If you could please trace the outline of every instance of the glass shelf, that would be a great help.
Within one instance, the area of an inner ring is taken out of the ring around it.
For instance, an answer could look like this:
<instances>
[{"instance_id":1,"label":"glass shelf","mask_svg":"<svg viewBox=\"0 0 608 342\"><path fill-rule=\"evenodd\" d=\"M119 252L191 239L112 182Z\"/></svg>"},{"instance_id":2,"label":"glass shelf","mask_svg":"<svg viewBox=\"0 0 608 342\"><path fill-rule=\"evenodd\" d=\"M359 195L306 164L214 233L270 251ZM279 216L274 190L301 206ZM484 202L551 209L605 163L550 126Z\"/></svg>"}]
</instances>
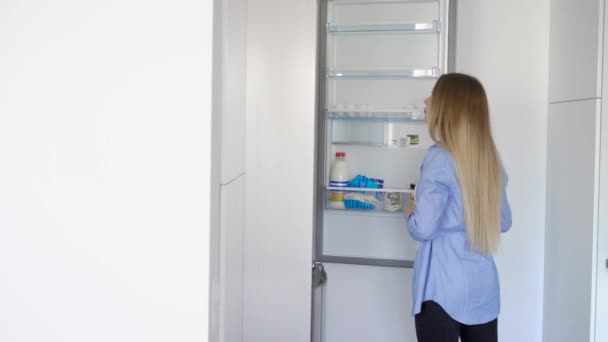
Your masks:
<instances>
[{"instance_id":1,"label":"glass shelf","mask_svg":"<svg viewBox=\"0 0 608 342\"><path fill-rule=\"evenodd\" d=\"M347 217L359 216L366 217L387 217L398 218L403 219L403 214L404 210L395 211L377 210L369 210L343 209L338 209L330 208L326 207L327 215L331 215L334 217L346 216Z\"/></svg>"},{"instance_id":2,"label":"glass shelf","mask_svg":"<svg viewBox=\"0 0 608 342\"><path fill-rule=\"evenodd\" d=\"M417 150L424 151L428 149L428 146L420 145L421 144L415 145L409 145L405 146L395 145L390 145L383 143L368 142L350 141L334 141L331 145L354 146L364 147L377 148L395 149L408 150Z\"/></svg>"},{"instance_id":3,"label":"glass shelf","mask_svg":"<svg viewBox=\"0 0 608 342\"><path fill-rule=\"evenodd\" d=\"M431 22L419 23L378 24L368 24L346 25L338 25L329 23L327 27L327 31L332 34L407 34L416 33L420 34L427 33L437 33L440 31L439 22L435 20Z\"/></svg>"},{"instance_id":4,"label":"glass shelf","mask_svg":"<svg viewBox=\"0 0 608 342\"><path fill-rule=\"evenodd\" d=\"M375 189L373 188L360 188L342 187L338 187L326 186L325 189L329 191L335 191L358 192L362 192L385 193L415 193L415 190L410 189L388 188Z\"/></svg>"},{"instance_id":5,"label":"glass shelf","mask_svg":"<svg viewBox=\"0 0 608 342\"><path fill-rule=\"evenodd\" d=\"M394 79L397 78L412 78L429 79L438 78L440 74L439 68L434 67L425 69L421 68L385 70L328 70L327 75L328 79L338 79L361 78L371 78L375 79L390 78Z\"/></svg>"},{"instance_id":6,"label":"glass shelf","mask_svg":"<svg viewBox=\"0 0 608 342\"><path fill-rule=\"evenodd\" d=\"M355 111L349 110L328 110L326 113L328 119L335 120L365 120L388 121L400 121L421 124L425 124L424 114L424 110L389 110L369 111L359 110Z\"/></svg>"},{"instance_id":7,"label":"glass shelf","mask_svg":"<svg viewBox=\"0 0 608 342\"><path fill-rule=\"evenodd\" d=\"M326 209L331 210L352 210L364 212L375 212L398 213L402 213L408 204L410 194L415 192L415 190L407 189L380 189L360 188L336 187L326 186Z\"/></svg>"},{"instance_id":8,"label":"glass shelf","mask_svg":"<svg viewBox=\"0 0 608 342\"><path fill-rule=\"evenodd\" d=\"M426 149L431 142L428 138L427 128L424 120L402 119L382 119L362 117L342 117L334 119L328 119L327 143L335 145L344 145L356 147L366 147L399 149L403 150L408 149ZM418 135L418 144L411 144L411 139L407 139L407 136Z\"/></svg>"}]
</instances>

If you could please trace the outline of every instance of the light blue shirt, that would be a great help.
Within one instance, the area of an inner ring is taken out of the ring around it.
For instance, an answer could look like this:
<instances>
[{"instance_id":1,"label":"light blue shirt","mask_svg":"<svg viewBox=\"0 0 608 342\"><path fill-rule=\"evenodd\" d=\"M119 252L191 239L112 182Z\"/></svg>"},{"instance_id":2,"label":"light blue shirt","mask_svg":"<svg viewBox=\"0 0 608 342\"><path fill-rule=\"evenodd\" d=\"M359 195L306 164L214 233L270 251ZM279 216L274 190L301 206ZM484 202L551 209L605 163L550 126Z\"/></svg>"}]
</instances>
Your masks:
<instances>
[{"instance_id":1,"label":"light blue shirt","mask_svg":"<svg viewBox=\"0 0 608 342\"><path fill-rule=\"evenodd\" d=\"M455 164L450 154L443 148L436 145L430 148L423 163L420 180L416 192L417 205L415 210L407 219L407 226L411 237L419 242L414 268L413 289L413 315L418 314L424 301L435 301L454 319L460 323L469 325L486 323L497 318L500 311L500 290L497 270L492 256L484 255L471 250L467 239L462 198L456 174ZM506 195L507 178L503 171L503 190L501 208L501 232L507 232L511 226L511 212Z\"/></svg>"}]
</instances>

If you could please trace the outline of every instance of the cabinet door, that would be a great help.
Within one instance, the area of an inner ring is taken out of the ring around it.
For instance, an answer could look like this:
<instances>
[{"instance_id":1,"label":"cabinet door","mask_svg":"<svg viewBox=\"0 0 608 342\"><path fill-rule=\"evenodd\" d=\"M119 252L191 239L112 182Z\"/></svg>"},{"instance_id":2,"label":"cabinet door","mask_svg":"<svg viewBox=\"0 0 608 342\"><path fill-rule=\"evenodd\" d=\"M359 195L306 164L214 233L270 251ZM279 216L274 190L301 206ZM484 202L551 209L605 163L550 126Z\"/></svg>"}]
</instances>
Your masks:
<instances>
[{"instance_id":1,"label":"cabinet door","mask_svg":"<svg viewBox=\"0 0 608 342\"><path fill-rule=\"evenodd\" d=\"M247 90L245 184L245 216L243 341L248 342L309 342L311 338L311 281L313 216L316 85L317 1L289 0L257 0L248 2L247 33Z\"/></svg>"},{"instance_id":2,"label":"cabinet door","mask_svg":"<svg viewBox=\"0 0 608 342\"><path fill-rule=\"evenodd\" d=\"M596 98L600 96L601 75L597 72L601 69L601 53L600 34L603 23L599 0L551 0L550 84L549 89L549 102L558 102L570 100Z\"/></svg>"},{"instance_id":3,"label":"cabinet door","mask_svg":"<svg viewBox=\"0 0 608 342\"><path fill-rule=\"evenodd\" d=\"M243 237L245 224L244 219L244 176L240 176L229 184L221 186L221 208L220 251L219 308L219 342L243 342L242 330L243 294L243 248L244 244Z\"/></svg>"},{"instance_id":4,"label":"cabinet door","mask_svg":"<svg viewBox=\"0 0 608 342\"><path fill-rule=\"evenodd\" d=\"M549 105L548 134L547 179L547 221L546 225L544 341L555 342L589 341L592 323L591 315L592 291L594 287L593 266L596 225L594 220L596 199L596 137L599 100L586 100Z\"/></svg>"},{"instance_id":5,"label":"cabinet door","mask_svg":"<svg viewBox=\"0 0 608 342\"><path fill-rule=\"evenodd\" d=\"M598 213L599 211L597 246L597 267L596 296L595 300L596 304L596 315L595 319L596 331L595 342L599 342L608 341L608 309L608 114L604 111L602 115L600 166L600 185Z\"/></svg>"},{"instance_id":6,"label":"cabinet door","mask_svg":"<svg viewBox=\"0 0 608 342\"><path fill-rule=\"evenodd\" d=\"M597 260L596 301L596 314L595 321L596 331L595 342L599 342L608 341L608 308L608 87L604 87L603 91L600 138L599 198L598 213ZM604 80L608 80L608 67L604 72ZM608 53L604 52L604 59L608 61ZM608 46L605 45L605 49L608 50Z\"/></svg>"},{"instance_id":7,"label":"cabinet door","mask_svg":"<svg viewBox=\"0 0 608 342\"><path fill-rule=\"evenodd\" d=\"M222 81L221 102L221 183L226 184L244 172L245 146L245 98L246 76L246 46L247 26L245 25L247 17L247 0L227 0L221 2L223 12L221 30L222 38L219 43L221 50L221 77Z\"/></svg>"}]
</instances>

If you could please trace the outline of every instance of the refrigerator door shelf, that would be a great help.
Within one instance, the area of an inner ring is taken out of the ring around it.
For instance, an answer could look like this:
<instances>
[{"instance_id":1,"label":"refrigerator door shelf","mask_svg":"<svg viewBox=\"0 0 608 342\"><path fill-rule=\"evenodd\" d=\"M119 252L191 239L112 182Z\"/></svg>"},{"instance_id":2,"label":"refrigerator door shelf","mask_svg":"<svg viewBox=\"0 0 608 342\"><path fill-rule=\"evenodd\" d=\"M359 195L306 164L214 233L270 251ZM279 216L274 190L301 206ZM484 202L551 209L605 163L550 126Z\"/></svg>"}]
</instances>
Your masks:
<instances>
[{"instance_id":1,"label":"refrigerator door shelf","mask_svg":"<svg viewBox=\"0 0 608 342\"><path fill-rule=\"evenodd\" d=\"M383 218L398 218L403 217L404 210L393 211L379 210L366 210L350 209L346 208L342 209L330 208L326 206L326 215L330 215L335 218L332 220L336 221L347 218L351 218L354 216L369 218L373 219L376 218L382 219Z\"/></svg>"},{"instance_id":2,"label":"refrigerator door shelf","mask_svg":"<svg viewBox=\"0 0 608 342\"><path fill-rule=\"evenodd\" d=\"M409 196L415 190L405 189L381 189L359 188L329 187L326 187L326 208L330 210L341 210L374 211L382 211L390 213L402 213L408 204Z\"/></svg>"},{"instance_id":3,"label":"refrigerator door shelf","mask_svg":"<svg viewBox=\"0 0 608 342\"><path fill-rule=\"evenodd\" d=\"M422 68L402 69L380 70L327 70L327 77L330 79L348 79L357 78L380 79L389 78L387 79L404 78L429 79L434 79L440 77L440 70L436 67L431 68Z\"/></svg>"},{"instance_id":4,"label":"refrigerator door shelf","mask_svg":"<svg viewBox=\"0 0 608 342\"><path fill-rule=\"evenodd\" d=\"M423 34L436 33L440 32L439 21L435 20L434 21L422 23L406 23L384 24L370 24L344 25L328 24L327 29L328 33L333 34L351 34L355 35L364 34Z\"/></svg>"},{"instance_id":5,"label":"refrigerator door shelf","mask_svg":"<svg viewBox=\"0 0 608 342\"><path fill-rule=\"evenodd\" d=\"M415 190L408 189L388 188L377 189L369 188L358 188L338 187L326 186L326 190L331 191L335 191L336 190L340 191L361 192L386 193L415 193Z\"/></svg>"}]
</instances>

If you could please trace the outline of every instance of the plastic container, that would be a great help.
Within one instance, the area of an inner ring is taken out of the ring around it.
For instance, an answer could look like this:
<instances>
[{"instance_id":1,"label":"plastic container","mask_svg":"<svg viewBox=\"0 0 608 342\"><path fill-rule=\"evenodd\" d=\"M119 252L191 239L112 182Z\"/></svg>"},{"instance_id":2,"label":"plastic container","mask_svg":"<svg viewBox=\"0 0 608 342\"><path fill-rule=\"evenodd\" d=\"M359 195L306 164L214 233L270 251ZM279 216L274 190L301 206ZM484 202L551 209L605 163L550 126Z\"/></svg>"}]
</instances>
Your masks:
<instances>
[{"instance_id":1,"label":"plastic container","mask_svg":"<svg viewBox=\"0 0 608 342\"><path fill-rule=\"evenodd\" d=\"M350 180L350 172L347 164L345 159L346 155L344 152L337 152L335 159L330 168L330 174L329 185L332 187L342 187L347 188ZM333 190L329 194L329 207L335 209L344 209L345 205L344 201L345 191Z\"/></svg>"},{"instance_id":2,"label":"plastic container","mask_svg":"<svg viewBox=\"0 0 608 342\"><path fill-rule=\"evenodd\" d=\"M392 193L388 193L385 195L384 204L384 210L393 212L402 210L403 208L403 194L398 192L390 192Z\"/></svg>"}]
</instances>

